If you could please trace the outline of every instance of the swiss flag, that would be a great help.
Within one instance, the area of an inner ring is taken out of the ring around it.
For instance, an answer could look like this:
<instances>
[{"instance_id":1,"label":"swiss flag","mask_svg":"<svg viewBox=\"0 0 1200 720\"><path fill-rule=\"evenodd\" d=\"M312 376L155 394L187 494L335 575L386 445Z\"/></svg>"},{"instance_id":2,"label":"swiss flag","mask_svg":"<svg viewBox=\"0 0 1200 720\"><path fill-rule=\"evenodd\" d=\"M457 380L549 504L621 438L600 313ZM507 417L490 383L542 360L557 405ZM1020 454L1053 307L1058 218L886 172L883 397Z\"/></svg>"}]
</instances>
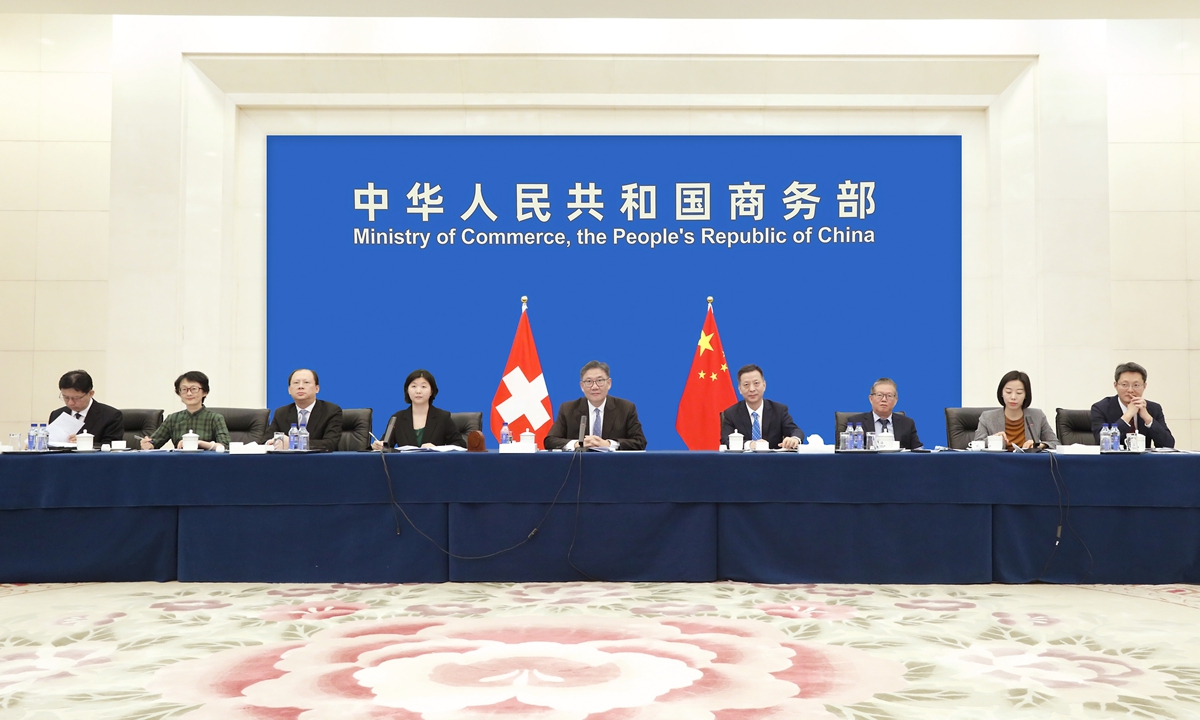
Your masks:
<instances>
[{"instance_id":1,"label":"swiss flag","mask_svg":"<svg viewBox=\"0 0 1200 720\"><path fill-rule=\"evenodd\" d=\"M732 380L719 336L710 298L707 313L693 359L690 373L677 411L676 430L690 450L717 450L720 443L720 423L718 414L737 401Z\"/></svg>"},{"instance_id":2,"label":"swiss flag","mask_svg":"<svg viewBox=\"0 0 1200 720\"><path fill-rule=\"evenodd\" d=\"M540 448L552 425L552 407L527 314L527 307L522 297L522 310L517 330L501 382L493 399L491 415L491 429L498 442L502 425L507 422L514 441L518 441L520 433L533 430Z\"/></svg>"}]
</instances>

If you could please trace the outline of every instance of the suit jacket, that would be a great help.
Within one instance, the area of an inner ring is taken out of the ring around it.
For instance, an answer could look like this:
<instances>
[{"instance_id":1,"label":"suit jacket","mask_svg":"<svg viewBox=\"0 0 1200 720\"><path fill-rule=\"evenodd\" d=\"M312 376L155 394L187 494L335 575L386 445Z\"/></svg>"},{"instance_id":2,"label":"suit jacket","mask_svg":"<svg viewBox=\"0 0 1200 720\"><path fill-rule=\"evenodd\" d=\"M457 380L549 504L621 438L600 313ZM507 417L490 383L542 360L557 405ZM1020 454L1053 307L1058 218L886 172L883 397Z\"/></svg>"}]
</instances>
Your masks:
<instances>
[{"instance_id":1,"label":"suit jacket","mask_svg":"<svg viewBox=\"0 0 1200 720\"><path fill-rule=\"evenodd\" d=\"M342 431L342 409L335 404L317 399L310 410L306 427L309 434L309 448L315 450L338 451ZM276 432L288 433L292 423L298 423L298 412L295 404L291 403L275 409L274 416L261 441L264 443L272 439Z\"/></svg>"},{"instance_id":2,"label":"suit jacket","mask_svg":"<svg viewBox=\"0 0 1200 720\"><path fill-rule=\"evenodd\" d=\"M646 442L634 403L609 395L605 402L601 435L602 439L618 441L618 450L645 450ZM570 440L576 440L581 417L591 415L591 406L585 397L562 404L555 422L544 441L544 448L549 449L563 448ZM587 434L591 434L591 422L589 418Z\"/></svg>"},{"instance_id":3,"label":"suit jacket","mask_svg":"<svg viewBox=\"0 0 1200 720\"><path fill-rule=\"evenodd\" d=\"M784 437L797 437L803 441L805 435L796 425L791 417L786 405L763 398L763 411L760 415L761 435L762 439L767 440L771 448L779 448ZM742 401L724 410L721 415L721 444L728 445L728 435L736 429L748 442L751 438L752 428L752 419L746 402Z\"/></svg>"},{"instance_id":4,"label":"suit jacket","mask_svg":"<svg viewBox=\"0 0 1200 720\"><path fill-rule=\"evenodd\" d=\"M438 446L451 444L466 448L466 440L458 430L451 417L451 413L430 405L428 410L422 443L431 443ZM413 420L412 406L397 412L392 416L396 421L391 438L382 438L385 448L392 448L396 446L418 446Z\"/></svg>"},{"instance_id":5,"label":"suit jacket","mask_svg":"<svg viewBox=\"0 0 1200 720\"><path fill-rule=\"evenodd\" d=\"M123 413L115 408L98 402L93 399L91 406L84 420L82 429L86 430L94 436L94 445L97 449L102 444L124 439L124 428ZM48 422L52 422L60 415L65 412L72 412L65 406L51 412Z\"/></svg>"},{"instance_id":6,"label":"suit jacket","mask_svg":"<svg viewBox=\"0 0 1200 720\"><path fill-rule=\"evenodd\" d=\"M1057 447L1058 439L1044 412L1039 409L1030 407L1024 409L1025 431L1026 439L1046 444L1051 447ZM974 440L985 440L989 435L1003 434L1005 430L1004 407L983 412L980 417Z\"/></svg>"},{"instance_id":7,"label":"suit jacket","mask_svg":"<svg viewBox=\"0 0 1200 720\"><path fill-rule=\"evenodd\" d=\"M889 419L893 436L895 437L901 448L913 450L924 446L918 436L914 421L906 416L894 412ZM872 432L876 431L874 416L872 412L867 412L852 416L847 420L848 424L861 423L865 432Z\"/></svg>"},{"instance_id":8,"label":"suit jacket","mask_svg":"<svg viewBox=\"0 0 1200 720\"><path fill-rule=\"evenodd\" d=\"M1119 430L1122 443L1125 437L1132 429L1123 419L1118 397L1114 395L1103 399L1091 406L1091 422L1093 433L1099 444L1099 432L1103 424L1116 424ZM1175 440L1165 421L1161 404L1147 400L1147 409L1154 421L1148 428L1140 417L1135 417L1139 433L1147 437L1147 447L1153 446L1171 448L1175 447Z\"/></svg>"}]
</instances>

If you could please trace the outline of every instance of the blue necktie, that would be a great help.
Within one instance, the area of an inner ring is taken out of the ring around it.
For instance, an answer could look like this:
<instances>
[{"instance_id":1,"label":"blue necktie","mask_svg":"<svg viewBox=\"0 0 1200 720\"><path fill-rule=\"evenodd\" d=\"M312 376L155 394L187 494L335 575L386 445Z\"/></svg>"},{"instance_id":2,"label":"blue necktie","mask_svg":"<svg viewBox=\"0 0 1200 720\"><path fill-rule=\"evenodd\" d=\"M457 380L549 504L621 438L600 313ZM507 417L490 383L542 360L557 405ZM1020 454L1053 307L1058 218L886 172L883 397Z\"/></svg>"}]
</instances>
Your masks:
<instances>
[{"instance_id":1,"label":"blue necktie","mask_svg":"<svg viewBox=\"0 0 1200 720\"><path fill-rule=\"evenodd\" d=\"M601 436L601 412L600 408L595 408L594 411L595 415L592 430L592 434L598 437Z\"/></svg>"},{"instance_id":2,"label":"blue necktie","mask_svg":"<svg viewBox=\"0 0 1200 720\"><path fill-rule=\"evenodd\" d=\"M756 441L761 439L761 428L759 420L759 414L756 412L752 412L752 427L751 440Z\"/></svg>"},{"instance_id":3,"label":"blue necktie","mask_svg":"<svg viewBox=\"0 0 1200 720\"><path fill-rule=\"evenodd\" d=\"M308 412L308 410L304 409L300 410L299 427L306 427Z\"/></svg>"}]
</instances>

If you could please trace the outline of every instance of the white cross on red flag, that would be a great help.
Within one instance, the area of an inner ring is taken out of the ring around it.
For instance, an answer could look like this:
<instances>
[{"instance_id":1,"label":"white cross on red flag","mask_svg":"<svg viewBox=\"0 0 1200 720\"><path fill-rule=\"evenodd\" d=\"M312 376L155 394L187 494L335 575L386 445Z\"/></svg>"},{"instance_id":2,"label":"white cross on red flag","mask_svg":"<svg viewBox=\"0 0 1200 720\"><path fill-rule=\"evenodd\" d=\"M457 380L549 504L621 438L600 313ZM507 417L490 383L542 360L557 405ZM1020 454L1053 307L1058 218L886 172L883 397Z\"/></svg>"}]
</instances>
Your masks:
<instances>
[{"instance_id":1,"label":"white cross on red flag","mask_svg":"<svg viewBox=\"0 0 1200 720\"><path fill-rule=\"evenodd\" d=\"M495 438L499 441L501 427L506 421L515 442L523 431L534 431L539 448L552 426L552 406L527 314L527 307L523 299L522 310L517 330L503 376L492 403L491 426Z\"/></svg>"}]
</instances>

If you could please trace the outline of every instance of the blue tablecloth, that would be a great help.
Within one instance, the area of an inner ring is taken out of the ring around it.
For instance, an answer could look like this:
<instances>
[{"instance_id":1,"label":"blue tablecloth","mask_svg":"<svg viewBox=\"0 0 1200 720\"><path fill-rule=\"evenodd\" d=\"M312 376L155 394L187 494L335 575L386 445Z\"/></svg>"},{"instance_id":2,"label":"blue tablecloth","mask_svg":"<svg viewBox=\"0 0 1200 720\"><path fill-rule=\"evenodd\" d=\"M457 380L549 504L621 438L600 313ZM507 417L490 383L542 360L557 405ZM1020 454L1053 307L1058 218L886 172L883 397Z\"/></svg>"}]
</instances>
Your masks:
<instances>
[{"instance_id":1,"label":"blue tablecloth","mask_svg":"<svg viewBox=\"0 0 1200 720\"><path fill-rule=\"evenodd\" d=\"M275 581L611 580L805 582L1200 582L1200 457L1182 454L1112 457L1031 455L964 453L859 455L652 453L589 453L581 459L561 452L502 456L495 453L333 454L252 456L165 453L0 455L0 547L0 581L166 580Z\"/></svg>"}]
</instances>

